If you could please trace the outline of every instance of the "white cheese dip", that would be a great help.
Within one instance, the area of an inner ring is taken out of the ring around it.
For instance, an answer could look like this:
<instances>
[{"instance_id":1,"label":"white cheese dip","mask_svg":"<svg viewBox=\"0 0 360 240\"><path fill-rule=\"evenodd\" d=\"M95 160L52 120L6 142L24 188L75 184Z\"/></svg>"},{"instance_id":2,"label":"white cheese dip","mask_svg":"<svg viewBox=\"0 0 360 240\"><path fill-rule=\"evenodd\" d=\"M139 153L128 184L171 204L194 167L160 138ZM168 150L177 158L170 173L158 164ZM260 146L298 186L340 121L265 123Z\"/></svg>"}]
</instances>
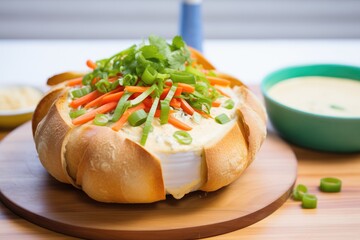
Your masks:
<instances>
[{"instance_id":1,"label":"white cheese dip","mask_svg":"<svg viewBox=\"0 0 360 240\"><path fill-rule=\"evenodd\" d=\"M192 143L189 145L181 145L173 136L174 132L180 130L170 124L161 125L158 118L152 122L153 130L149 133L145 148L160 159L162 167L165 187L168 193L173 195L176 198L181 198L186 193L196 190L202 185L205 178L203 175L206 174L205 165L202 155L204 146L211 144L224 136L237 121L236 106L242 103L242 99L231 88L222 88L222 91L229 95L234 102L234 106L231 110L223 107L212 107L210 114L213 118L202 118L197 124L194 120L192 116L188 115L181 111L174 114L175 117L193 128L192 130L188 131L192 138ZM120 132L133 141L139 142L142 134L143 127L131 127L127 122ZM232 120L225 124L220 124L216 122L214 118L218 115L224 113ZM228 98L223 96L216 101L225 102Z\"/></svg>"},{"instance_id":2,"label":"white cheese dip","mask_svg":"<svg viewBox=\"0 0 360 240\"><path fill-rule=\"evenodd\" d=\"M268 92L268 95L275 100L286 106L307 112L322 115L344 117L360 117L360 81L342 78L325 77L317 76L307 76L305 77L301 77L289 79L278 83L270 88Z\"/></svg>"}]
</instances>

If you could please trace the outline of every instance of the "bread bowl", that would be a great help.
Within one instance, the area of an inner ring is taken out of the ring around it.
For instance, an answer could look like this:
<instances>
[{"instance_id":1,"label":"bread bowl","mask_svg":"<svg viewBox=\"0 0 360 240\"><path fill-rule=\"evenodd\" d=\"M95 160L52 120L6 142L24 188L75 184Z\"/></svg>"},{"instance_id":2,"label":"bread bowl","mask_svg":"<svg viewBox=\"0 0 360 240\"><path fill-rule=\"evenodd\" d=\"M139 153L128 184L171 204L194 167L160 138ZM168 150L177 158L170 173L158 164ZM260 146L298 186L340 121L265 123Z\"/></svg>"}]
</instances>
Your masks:
<instances>
[{"instance_id":1,"label":"bread bowl","mask_svg":"<svg viewBox=\"0 0 360 240\"><path fill-rule=\"evenodd\" d=\"M92 71L83 75L64 73L49 79L48 84L54 88L41 100L35 111L32 124L35 144L42 165L55 179L82 189L89 197L102 202L129 203L148 203L164 200L168 194L179 199L189 192L200 190L209 192L218 190L236 180L253 160L266 136L266 116L264 108L252 92L238 80L230 76L219 72L196 50L186 46L180 37L175 37L171 44L156 36L150 36L148 44L135 45L110 58L94 62L86 62Z\"/></svg>"}]
</instances>

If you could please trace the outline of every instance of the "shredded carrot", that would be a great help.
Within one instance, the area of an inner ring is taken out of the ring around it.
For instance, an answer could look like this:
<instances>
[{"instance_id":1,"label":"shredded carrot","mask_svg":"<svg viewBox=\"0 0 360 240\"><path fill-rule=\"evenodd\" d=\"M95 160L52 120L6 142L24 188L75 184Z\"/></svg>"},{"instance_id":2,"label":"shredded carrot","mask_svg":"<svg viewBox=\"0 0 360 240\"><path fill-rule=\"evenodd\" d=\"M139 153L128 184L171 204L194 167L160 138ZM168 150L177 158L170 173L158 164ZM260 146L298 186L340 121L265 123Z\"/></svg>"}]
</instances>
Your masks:
<instances>
[{"instance_id":1,"label":"shredded carrot","mask_svg":"<svg viewBox=\"0 0 360 240\"><path fill-rule=\"evenodd\" d=\"M173 125L173 126L182 130L188 131L192 130L192 127L175 118L175 117L170 114L168 120L169 123Z\"/></svg>"},{"instance_id":2,"label":"shredded carrot","mask_svg":"<svg viewBox=\"0 0 360 240\"><path fill-rule=\"evenodd\" d=\"M180 101L181 105L181 107L184 111L185 112L190 115L193 115L194 111L195 112L193 108L191 106L185 99L181 98L177 99Z\"/></svg>"},{"instance_id":3,"label":"shredded carrot","mask_svg":"<svg viewBox=\"0 0 360 240\"><path fill-rule=\"evenodd\" d=\"M109 92L102 95L88 103L83 107L87 108L96 107L100 105L104 105L102 104L106 103L114 101L117 101L115 100L103 102L103 100L104 98L109 96L109 95L119 91L121 87L117 87L117 88Z\"/></svg>"},{"instance_id":4,"label":"shredded carrot","mask_svg":"<svg viewBox=\"0 0 360 240\"><path fill-rule=\"evenodd\" d=\"M231 98L231 97L219 88L217 87L214 88L222 95L226 97Z\"/></svg>"},{"instance_id":5,"label":"shredded carrot","mask_svg":"<svg viewBox=\"0 0 360 240\"><path fill-rule=\"evenodd\" d=\"M140 93L145 92L148 88L149 90L149 87L135 86L126 86L125 89L125 91L135 93Z\"/></svg>"},{"instance_id":6,"label":"shredded carrot","mask_svg":"<svg viewBox=\"0 0 360 240\"><path fill-rule=\"evenodd\" d=\"M72 120L72 122L74 125L78 125L86 123L94 119L96 115L101 113L103 114L111 111L115 109L117 105L117 102L110 102L100 107L90 111Z\"/></svg>"},{"instance_id":7,"label":"shredded carrot","mask_svg":"<svg viewBox=\"0 0 360 240\"><path fill-rule=\"evenodd\" d=\"M218 85L225 86L229 86L231 82L229 80L217 77L209 76L205 77L208 79L211 85Z\"/></svg>"},{"instance_id":8,"label":"shredded carrot","mask_svg":"<svg viewBox=\"0 0 360 240\"><path fill-rule=\"evenodd\" d=\"M174 96L180 96L182 92L183 88L178 86L175 92Z\"/></svg>"},{"instance_id":9,"label":"shredded carrot","mask_svg":"<svg viewBox=\"0 0 360 240\"><path fill-rule=\"evenodd\" d=\"M171 87L173 83L171 81L167 81L166 80L165 85Z\"/></svg>"},{"instance_id":10,"label":"shredded carrot","mask_svg":"<svg viewBox=\"0 0 360 240\"><path fill-rule=\"evenodd\" d=\"M141 92L136 92L132 94L129 98L131 100L135 99L136 98L142 94Z\"/></svg>"},{"instance_id":11,"label":"shredded carrot","mask_svg":"<svg viewBox=\"0 0 360 240\"><path fill-rule=\"evenodd\" d=\"M153 99L150 97L146 97L148 98L145 98L143 102L145 105L145 106L150 108L151 107L153 103Z\"/></svg>"},{"instance_id":12,"label":"shredded carrot","mask_svg":"<svg viewBox=\"0 0 360 240\"><path fill-rule=\"evenodd\" d=\"M178 88L181 88L182 92L184 92L191 93L195 91L195 87L191 85L183 83L176 83L178 84ZM172 87L170 86L172 86L172 82L167 81L166 83L165 81L165 85Z\"/></svg>"},{"instance_id":13,"label":"shredded carrot","mask_svg":"<svg viewBox=\"0 0 360 240\"><path fill-rule=\"evenodd\" d=\"M123 95L124 93L124 91L119 91L121 92L112 93L108 95L103 97L101 101L101 104L104 104L109 102L116 101L118 102Z\"/></svg>"},{"instance_id":14,"label":"shredded carrot","mask_svg":"<svg viewBox=\"0 0 360 240\"><path fill-rule=\"evenodd\" d=\"M160 96L160 98L161 100L165 99L170 89L171 88L165 88ZM180 96L182 92L183 87L182 89L182 87L177 87L175 92L174 95L175 96Z\"/></svg>"},{"instance_id":15,"label":"shredded carrot","mask_svg":"<svg viewBox=\"0 0 360 240\"><path fill-rule=\"evenodd\" d=\"M195 91L195 87L191 85L183 83L178 83L178 87L182 87L182 92L193 93Z\"/></svg>"},{"instance_id":16,"label":"shredded carrot","mask_svg":"<svg viewBox=\"0 0 360 240\"><path fill-rule=\"evenodd\" d=\"M73 86L82 85L82 78L84 77L77 77L79 78L75 78L67 81L66 85L69 86Z\"/></svg>"},{"instance_id":17,"label":"shredded carrot","mask_svg":"<svg viewBox=\"0 0 360 240\"><path fill-rule=\"evenodd\" d=\"M97 66L96 63L91 60L87 60L86 63L86 65L90 68L94 70L94 68L95 70Z\"/></svg>"},{"instance_id":18,"label":"shredded carrot","mask_svg":"<svg viewBox=\"0 0 360 240\"><path fill-rule=\"evenodd\" d=\"M118 131L121 129L126 122L129 116L134 112L138 110L146 108L144 107L146 106L142 103L140 103L140 104L134 107L127 109L120 118L112 127L113 130Z\"/></svg>"},{"instance_id":19,"label":"shredded carrot","mask_svg":"<svg viewBox=\"0 0 360 240\"><path fill-rule=\"evenodd\" d=\"M217 101L213 101L212 103L212 107L220 107L221 106L221 102Z\"/></svg>"},{"instance_id":20,"label":"shredded carrot","mask_svg":"<svg viewBox=\"0 0 360 240\"><path fill-rule=\"evenodd\" d=\"M170 105L171 106L175 108L181 108L181 104L179 100L175 98L173 98L172 100L171 98Z\"/></svg>"},{"instance_id":21,"label":"shredded carrot","mask_svg":"<svg viewBox=\"0 0 360 240\"><path fill-rule=\"evenodd\" d=\"M119 79L119 76L114 76L116 77L112 77L107 80L112 83L113 82Z\"/></svg>"},{"instance_id":22,"label":"shredded carrot","mask_svg":"<svg viewBox=\"0 0 360 240\"><path fill-rule=\"evenodd\" d=\"M72 108L78 108L78 107L88 103L102 95L103 94L96 90L84 96L74 100L69 104Z\"/></svg>"},{"instance_id":23,"label":"shredded carrot","mask_svg":"<svg viewBox=\"0 0 360 240\"><path fill-rule=\"evenodd\" d=\"M165 99L165 98L170 90L170 88L165 88L160 96L161 101L162 100Z\"/></svg>"},{"instance_id":24,"label":"shredded carrot","mask_svg":"<svg viewBox=\"0 0 360 240\"><path fill-rule=\"evenodd\" d=\"M196 109L194 109L194 110L204 117L207 118L214 118L209 114L208 114L200 110Z\"/></svg>"},{"instance_id":25,"label":"shredded carrot","mask_svg":"<svg viewBox=\"0 0 360 240\"><path fill-rule=\"evenodd\" d=\"M154 116L155 117L159 118L161 115L161 110L159 109L157 109ZM147 111L147 114L150 110L150 107L146 106L144 109L146 113ZM170 110L169 112L170 114L175 112L175 110Z\"/></svg>"},{"instance_id":26,"label":"shredded carrot","mask_svg":"<svg viewBox=\"0 0 360 240\"><path fill-rule=\"evenodd\" d=\"M94 78L92 81L92 85L94 85L101 79L98 77Z\"/></svg>"}]
</instances>

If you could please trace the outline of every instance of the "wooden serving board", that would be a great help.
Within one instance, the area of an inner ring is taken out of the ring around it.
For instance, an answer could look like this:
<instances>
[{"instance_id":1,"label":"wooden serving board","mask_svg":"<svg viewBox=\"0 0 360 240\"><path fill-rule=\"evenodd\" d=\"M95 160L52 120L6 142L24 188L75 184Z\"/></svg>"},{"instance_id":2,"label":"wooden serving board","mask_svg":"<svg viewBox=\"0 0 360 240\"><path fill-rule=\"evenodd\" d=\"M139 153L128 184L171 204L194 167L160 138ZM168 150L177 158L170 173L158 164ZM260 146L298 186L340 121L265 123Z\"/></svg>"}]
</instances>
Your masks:
<instances>
[{"instance_id":1,"label":"wooden serving board","mask_svg":"<svg viewBox=\"0 0 360 240\"><path fill-rule=\"evenodd\" d=\"M212 193L196 192L186 195L182 200L177 200L170 197L166 200L151 204L109 204L96 202L81 191L69 185L58 182L49 175L39 162L32 138L30 123L26 123L9 134L0 144L0 198L6 206L17 214L38 225L65 234L90 239L184 239L208 237L236 230L250 225L268 216L282 205L289 196L297 175L297 161L291 149L284 142L274 135L270 134L254 162L237 181L227 187Z\"/></svg>"}]
</instances>

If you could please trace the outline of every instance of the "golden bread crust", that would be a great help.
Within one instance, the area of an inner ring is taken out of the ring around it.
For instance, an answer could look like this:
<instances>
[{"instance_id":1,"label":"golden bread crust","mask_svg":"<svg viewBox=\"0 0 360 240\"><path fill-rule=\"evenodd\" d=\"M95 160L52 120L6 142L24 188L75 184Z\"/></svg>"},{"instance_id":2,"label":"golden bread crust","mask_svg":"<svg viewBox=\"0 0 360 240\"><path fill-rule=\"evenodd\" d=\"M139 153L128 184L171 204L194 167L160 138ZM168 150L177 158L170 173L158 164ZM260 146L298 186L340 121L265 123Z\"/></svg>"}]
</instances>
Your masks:
<instances>
[{"instance_id":1,"label":"golden bread crust","mask_svg":"<svg viewBox=\"0 0 360 240\"><path fill-rule=\"evenodd\" d=\"M266 113L265 109L259 101L251 91L242 85L241 87L235 89L239 96L243 97L243 104L240 104L237 109L238 120L240 128L242 131L248 146L249 155L248 165L255 159L255 155L259 150L262 144L266 137L266 124L267 120Z\"/></svg>"},{"instance_id":2,"label":"golden bread crust","mask_svg":"<svg viewBox=\"0 0 360 240\"><path fill-rule=\"evenodd\" d=\"M239 177L242 172L248 165L248 151L246 142L244 137L237 122L234 122L233 126L226 134L226 135L214 144L210 146L204 146L204 156L207 168L207 180L200 190L207 191L214 191L220 188L229 184Z\"/></svg>"},{"instance_id":3,"label":"golden bread crust","mask_svg":"<svg viewBox=\"0 0 360 240\"><path fill-rule=\"evenodd\" d=\"M66 109L67 91L60 96L54 104L52 104L49 110L45 116L40 122L37 126L34 138L37 151L39 155L39 158L42 164L53 177L62 182L68 183L68 177L66 172L62 166L62 146L66 135L68 131L72 128L72 124L65 118L69 118L67 112L69 111Z\"/></svg>"},{"instance_id":4,"label":"golden bread crust","mask_svg":"<svg viewBox=\"0 0 360 240\"><path fill-rule=\"evenodd\" d=\"M163 178L162 168L160 160L145 148L108 127L102 127L89 124L74 126L71 122L67 98L69 89L60 84L56 89L46 95L34 113L33 122L34 139L41 163L53 177L62 182L71 184L87 193L93 199L104 202L129 203L146 203L158 201L166 198L166 191ZM231 85L238 85L233 88L241 101L236 110L237 120L233 122L228 131L216 141L212 141L203 148L203 159L206 173L201 181L205 183L199 189L205 191L214 191L229 184L237 179L253 160L266 136L266 114L264 108L252 92L241 83L234 80Z\"/></svg>"},{"instance_id":5,"label":"golden bread crust","mask_svg":"<svg viewBox=\"0 0 360 240\"><path fill-rule=\"evenodd\" d=\"M87 125L76 128L76 132L69 140L66 145L66 160L69 174L74 180L89 196L98 201L107 202L138 203L144 203L153 202L165 199L165 192L160 161L140 145L126 138L109 128L91 125ZM69 164L72 162L76 162L76 164Z\"/></svg>"},{"instance_id":6,"label":"golden bread crust","mask_svg":"<svg viewBox=\"0 0 360 240\"><path fill-rule=\"evenodd\" d=\"M60 87L54 88L47 93L46 94L40 101L37 106L34 112L32 119L32 131L34 137L35 133L37 127L41 120L45 117L49 110L52 104L57 100L60 95L64 93L65 88L64 90L63 86L58 86Z\"/></svg>"},{"instance_id":7,"label":"golden bread crust","mask_svg":"<svg viewBox=\"0 0 360 240\"><path fill-rule=\"evenodd\" d=\"M81 77L86 74L85 73L79 72L62 72L64 73L57 74L51 77L47 80L47 85L52 86L54 86L64 82L68 80L70 80L76 78Z\"/></svg>"}]
</instances>

